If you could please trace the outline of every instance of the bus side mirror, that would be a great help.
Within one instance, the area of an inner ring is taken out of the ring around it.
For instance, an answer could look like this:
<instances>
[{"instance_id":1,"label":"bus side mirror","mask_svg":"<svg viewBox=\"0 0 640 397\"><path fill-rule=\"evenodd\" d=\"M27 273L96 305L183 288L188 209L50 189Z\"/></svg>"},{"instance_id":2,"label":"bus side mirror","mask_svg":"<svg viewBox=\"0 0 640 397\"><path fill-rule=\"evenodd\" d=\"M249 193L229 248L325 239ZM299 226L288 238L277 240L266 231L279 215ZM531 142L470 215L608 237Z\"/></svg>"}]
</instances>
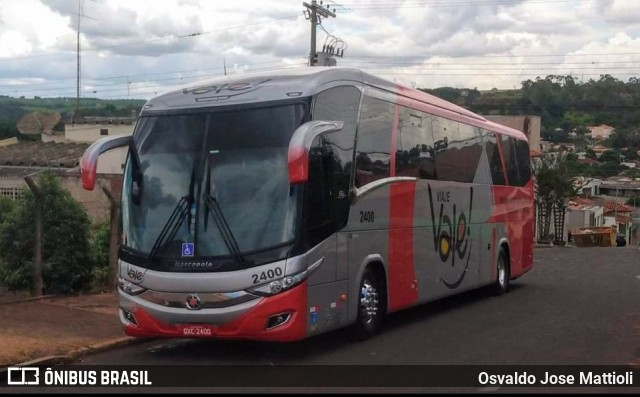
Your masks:
<instances>
[{"instance_id":1,"label":"bus side mirror","mask_svg":"<svg viewBox=\"0 0 640 397\"><path fill-rule=\"evenodd\" d=\"M290 184L302 183L308 181L309 169L309 155L313 141L317 137L321 135L336 132L342 130L344 123L340 121L310 121L299 127L294 133L290 140L288 151L288 166L289 180Z\"/></svg>"},{"instance_id":2,"label":"bus side mirror","mask_svg":"<svg viewBox=\"0 0 640 397\"><path fill-rule=\"evenodd\" d=\"M127 146L133 143L133 137L130 135L117 135L103 138L93 143L84 153L80 163L83 188L86 190L92 191L95 187L97 168L98 159L101 153L117 148Z\"/></svg>"}]
</instances>

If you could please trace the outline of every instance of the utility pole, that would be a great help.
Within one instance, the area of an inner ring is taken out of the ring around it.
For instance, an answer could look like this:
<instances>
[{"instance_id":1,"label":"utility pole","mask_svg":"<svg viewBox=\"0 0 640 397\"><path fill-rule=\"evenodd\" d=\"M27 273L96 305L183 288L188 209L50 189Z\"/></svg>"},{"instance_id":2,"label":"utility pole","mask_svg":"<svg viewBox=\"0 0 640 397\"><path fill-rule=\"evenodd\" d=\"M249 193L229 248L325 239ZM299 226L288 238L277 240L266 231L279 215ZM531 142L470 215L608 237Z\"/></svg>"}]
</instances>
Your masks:
<instances>
[{"instance_id":1,"label":"utility pole","mask_svg":"<svg viewBox=\"0 0 640 397\"><path fill-rule=\"evenodd\" d=\"M80 30L81 20L83 12L83 0L78 0L77 38L77 90L76 105L74 119L78 117L79 108L80 104L80 74L81 68L80 59L80 50L81 52L80 43Z\"/></svg>"},{"instance_id":2,"label":"utility pole","mask_svg":"<svg viewBox=\"0 0 640 397\"><path fill-rule=\"evenodd\" d=\"M311 23L311 36L309 60L309 66L316 66L315 56L316 56L316 26L321 23L321 18L327 18L331 17L335 18L336 14L322 5L322 0L319 5L316 0L312 0L310 5L305 2L301 4L308 9L304 12L306 17Z\"/></svg>"},{"instance_id":3,"label":"utility pole","mask_svg":"<svg viewBox=\"0 0 640 397\"><path fill-rule=\"evenodd\" d=\"M35 180L31 177L36 174L30 174L23 178L35 196L36 212L35 217L36 223L34 253L34 264L32 273L33 285L32 296L38 297L43 295L43 261L44 239L44 193Z\"/></svg>"},{"instance_id":4,"label":"utility pole","mask_svg":"<svg viewBox=\"0 0 640 397\"><path fill-rule=\"evenodd\" d=\"M80 107L81 75L81 45L80 41L81 21L82 18L86 18L96 20L84 14L84 0L78 0L78 9L77 18L78 16L77 25L77 88L76 105L74 119L78 117L79 107Z\"/></svg>"}]
</instances>

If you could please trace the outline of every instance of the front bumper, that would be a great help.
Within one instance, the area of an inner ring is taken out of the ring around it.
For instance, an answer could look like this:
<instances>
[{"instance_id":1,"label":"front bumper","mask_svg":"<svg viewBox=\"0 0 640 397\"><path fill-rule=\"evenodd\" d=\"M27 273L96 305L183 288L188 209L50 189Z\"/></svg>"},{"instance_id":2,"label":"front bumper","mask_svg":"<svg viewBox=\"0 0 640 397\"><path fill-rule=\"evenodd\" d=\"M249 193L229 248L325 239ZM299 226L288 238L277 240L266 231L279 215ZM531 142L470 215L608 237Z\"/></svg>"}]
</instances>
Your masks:
<instances>
[{"instance_id":1,"label":"front bumper","mask_svg":"<svg viewBox=\"0 0 640 397\"><path fill-rule=\"evenodd\" d=\"M260 298L224 308L210 308L198 310L189 310L185 308L168 307L143 299L138 296L131 296L120 290L120 317L125 327L125 333L130 336L146 337L202 338L263 340L272 341L293 341L303 339L307 333L307 285L306 281L294 288L273 296ZM267 328L271 317L283 313L289 313L288 321L275 327Z\"/></svg>"}]
</instances>

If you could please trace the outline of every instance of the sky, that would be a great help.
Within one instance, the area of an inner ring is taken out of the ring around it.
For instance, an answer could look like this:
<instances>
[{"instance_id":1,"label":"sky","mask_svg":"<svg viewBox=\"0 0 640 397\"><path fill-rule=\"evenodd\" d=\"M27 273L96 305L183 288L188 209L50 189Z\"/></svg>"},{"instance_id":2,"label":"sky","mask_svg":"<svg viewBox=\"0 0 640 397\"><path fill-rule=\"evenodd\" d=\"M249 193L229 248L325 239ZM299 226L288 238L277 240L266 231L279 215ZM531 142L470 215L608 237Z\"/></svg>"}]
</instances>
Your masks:
<instances>
[{"instance_id":1,"label":"sky","mask_svg":"<svg viewBox=\"0 0 640 397\"><path fill-rule=\"evenodd\" d=\"M148 99L162 92L225 74L230 74L307 67L311 25L304 14L301 0L0 0L0 96L76 97L78 29L80 31L81 97ZM419 88L454 87L484 90L520 88L522 81L552 74L572 75L582 82L608 74L624 81L640 74L640 0L325 0L324 5L335 11L336 17L323 19L317 31L317 46L334 41L344 49L343 58L337 58L338 66L355 67L387 79Z\"/></svg>"}]
</instances>

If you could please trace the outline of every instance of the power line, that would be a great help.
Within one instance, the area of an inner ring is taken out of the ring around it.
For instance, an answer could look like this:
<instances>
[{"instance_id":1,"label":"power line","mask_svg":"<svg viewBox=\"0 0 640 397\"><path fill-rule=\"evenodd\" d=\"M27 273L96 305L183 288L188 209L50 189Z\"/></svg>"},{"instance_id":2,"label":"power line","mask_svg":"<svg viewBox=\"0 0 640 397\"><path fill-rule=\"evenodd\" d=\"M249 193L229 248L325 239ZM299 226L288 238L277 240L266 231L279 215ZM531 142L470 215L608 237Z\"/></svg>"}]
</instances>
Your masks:
<instances>
[{"instance_id":1,"label":"power line","mask_svg":"<svg viewBox=\"0 0 640 397\"><path fill-rule=\"evenodd\" d=\"M432 66L436 67L445 66L511 66L517 67L518 66L541 65L555 65L559 66L574 65L588 65L611 64L631 64L640 63L640 60L636 61L605 61L601 62L597 61L579 62L528 62L525 64L503 63L453 63L445 62L423 63L419 63L408 61L407 62L381 61L372 60L366 62L371 64L394 65L425 66ZM363 64L362 61L345 60L340 63L353 64Z\"/></svg>"},{"instance_id":2,"label":"power line","mask_svg":"<svg viewBox=\"0 0 640 397\"><path fill-rule=\"evenodd\" d=\"M90 81L102 81L109 82L105 84L92 84L91 87L96 88L100 91L105 91L100 87L112 87L125 84L150 83L164 81L178 80L183 81L197 79L203 79L212 76L216 76L221 74L207 74L199 73L192 75L181 75L167 78L145 79L133 79L129 78L126 82L111 81L105 78L99 79L93 79ZM32 92L42 93L55 91L64 92L69 88L69 84L63 81L59 81L56 86L52 86L48 85L43 88L37 86L19 85L5 85L5 94L0 95L15 95L19 93ZM126 76L120 76L124 79L128 77L145 77L154 75L181 74L189 71L194 72L199 72L215 70L223 70L223 67L216 67L214 68L194 69L161 73L142 74ZM278 65L274 67L253 68L251 71L263 71L284 68L288 66L293 66L302 65L299 63L294 63L289 65ZM266 65L282 61L278 60L273 60L275 61L259 62L248 64L242 64L245 66Z\"/></svg>"},{"instance_id":3,"label":"power line","mask_svg":"<svg viewBox=\"0 0 640 397\"><path fill-rule=\"evenodd\" d=\"M101 76L89 79L89 81L100 81L122 79L136 77L158 76L163 75L197 72L223 69L223 67L214 67L212 68L186 69L152 73L144 73L124 75L105 76ZM55 84L66 84L65 82L71 81L76 79L62 79L60 80L34 83L14 84L0 84L0 87L11 88L23 88L36 87ZM249 66L262 65L272 63L282 62L282 59L273 59L275 60L247 63L241 63L242 66ZM294 60L303 59L302 56L298 58L291 58Z\"/></svg>"},{"instance_id":4,"label":"power line","mask_svg":"<svg viewBox=\"0 0 640 397\"><path fill-rule=\"evenodd\" d=\"M582 3L587 2L593 2L597 0L530 0L524 3L521 1L490 0L484 1L480 0L474 1L455 1L455 0L443 2L431 1L408 0L406 1L387 1L379 3L370 2L364 3L343 2L339 4L346 10L374 10L387 9L410 8L422 8L426 7L435 8L448 8L464 6L474 7L478 7L494 5L513 5L532 4L565 3L578 2Z\"/></svg>"},{"instance_id":5,"label":"power line","mask_svg":"<svg viewBox=\"0 0 640 397\"><path fill-rule=\"evenodd\" d=\"M491 73L493 74L485 73L460 73L456 74L452 73L441 73L413 72L409 73L403 72L375 72L375 74L382 75L408 75L431 76L460 76L465 77L488 76L494 76L498 77L505 76L535 76L540 77L540 73ZM640 73L616 73L617 76L639 76ZM602 76L602 73L580 73L580 75L587 76ZM368 71L372 69L370 69L363 69Z\"/></svg>"},{"instance_id":6,"label":"power line","mask_svg":"<svg viewBox=\"0 0 640 397\"><path fill-rule=\"evenodd\" d=\"M618 67L577 67L573 68L563 67L564 71L556 68L549 67L531 68L524 65L519 67L507 68L506 67L495 70L496 68L481 69L475 68L443 68L437 67L430 68L414 69L407 67L380 67L362 66L368 69L380 70L395 69L408 69L418 71L451 71L470 72L494 70L499 73L503 71L529 71L527 70L536 71L551 71L562 74L563 73L568 73L572 71L591 70L615 70L640 69L640 66Z\"/></svg>"},{"instance_id":7,"label":"power line","mask_svg":"<svg viewBox=\"0 0 640 397\"><path fill-rule=\"evenodd\" d=\"M342 63L353 64L411 65L417 62L425 60L426 56L393 56L353 55L347 60L342 61ZM534 58L557 57L613 56L634 55L640 55L640 53L586 53L584 54L564 54L512 55L452 55L445 58L461 59L468 58L474 59L479 58L514 58L523 57ZM215 68L193 69L178 70L163 72L122 75L104 76L95 77L89 80L94 81L116 79L123 79L129 77L151 76L184 73L195 72L206 70L216 70L221 68L219 66ZM638 63L639 61L610 61L576 61L570 62L566 61L560 62L529 62L521 66L534 65L565 65L582 65ZM58 84L76 79L63 79L59 80L33 83L13 84L0 84L0 87L16 89L22 89L32 87ZM420 66L456 66L460 65L469 66L510 66L514 63L483 63L475 62L466 64L437 61L431 64L423 64ZM248 66L278 62L281 60L268 61L251 63L244 63L241 65ZM398 61L371 60L361 61L354 60L353 58L360 58L364 59L373 58L393 59Z\"/></svg>"},{"instance_id":8,"label":"power line","mask_svg":"<svg viewBox=\"0 0 640 397\"><path fill-rule=\"evenodd\" d=\"M609 56L632 55L640 55L640 52L625 52L621 53L595 53L573 54L521 54L499 55L486 54L472 55L466 55L462 54L458 55L453 54L449 55L429 54L418 56L408 56L386 55L371 55L367 54L355 55L350 55L350 58L383 58L406 59L423 59L432 57L451 58L529 58L552 57L571 57L594 56Z\"/></svg>"},{"instance_id":9,"label":"power line","mask_svg":"<svg viewBox=\"0 0 640 397\"><path fill-rule=\"evenodd\" d=\"M156 94L160 91L164 91L167 87L182 86L196 83L200 80L205 80L209 78L223 76L222 72L221 73L211 74L196 76L191 76L196 80L188 82L182 81L170 84L159 84L149 85L142 87L130 89L130 94L136 95L151 94ZM271 67L254 69L256 72L284 70L298 68L306 65L306 63L300 63L282 67ZM121 95L100 96L100 98L107 98L126 97L127 87L121 87L117 88L110 86L110 88L99 90L97 92L112 92L123 91ZM65 89L64 89L56 96L65 97ZM180 77L166 80L172 80L181 79ZM138 83L146 83L148 82L142 81Z\"/></svg>"}]
</instances>

